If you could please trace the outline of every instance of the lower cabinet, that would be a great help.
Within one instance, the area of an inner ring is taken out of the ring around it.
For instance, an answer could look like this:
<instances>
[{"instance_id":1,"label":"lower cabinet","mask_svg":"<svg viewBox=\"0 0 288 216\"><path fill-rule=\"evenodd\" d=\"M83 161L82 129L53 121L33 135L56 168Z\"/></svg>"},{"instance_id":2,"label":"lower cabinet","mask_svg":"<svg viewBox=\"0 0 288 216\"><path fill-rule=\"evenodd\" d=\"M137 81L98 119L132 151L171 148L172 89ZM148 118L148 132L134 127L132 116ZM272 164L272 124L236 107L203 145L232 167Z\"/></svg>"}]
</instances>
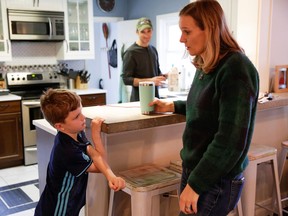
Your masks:
<instances>
[{"instance_id":1,"label":"lower cabinet","mask_svg":"<svg viewBox=\"0 0 288 216\"><path fill-rule=\"evenodd\" d=\"M8 101L4 102L0 102L0 169L14 166L23 165L24 161L23 152L23 143L21 121L21 101Z\"/></svg>"},{"instance_id":2,"label":"lower cabinet","mask_svg":"<svg viewBox=\"0 0 288 216\"><path fill-rule=\"evenodd\" d=\"M82 106L84 107L93 106L102 105L106 105L106 95L105 93L102 93L98 94L92 94L80 95L80 96L82 100Z\"/></svg>"}]
</instances>

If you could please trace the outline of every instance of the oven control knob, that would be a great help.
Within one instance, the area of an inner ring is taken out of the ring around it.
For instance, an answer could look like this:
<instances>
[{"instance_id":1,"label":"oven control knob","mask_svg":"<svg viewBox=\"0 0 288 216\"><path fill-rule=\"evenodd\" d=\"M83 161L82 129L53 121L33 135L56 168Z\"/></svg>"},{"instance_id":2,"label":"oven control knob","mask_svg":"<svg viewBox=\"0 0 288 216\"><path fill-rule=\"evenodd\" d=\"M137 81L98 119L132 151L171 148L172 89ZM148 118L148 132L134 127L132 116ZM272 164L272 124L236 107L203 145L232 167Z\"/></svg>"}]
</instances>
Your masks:
<instances>
[{"instance_id":1,"label":"oven control knob","mask_svg":"<svg viewBox=\"0 0 288 216\"><path fill-rule=\"evenodd\" d=\"M57 79L57 75L56 76L55 74L54 79Z\"/></svg>"},{"instance_id":2,"label":"oven control knob","mask_svg":"<svg viewBox=\"0 0 288 216\"><path fill-rule=\"evenodd\" d=\"M18 81L21 79L18 77L17 80Z\"/></svg>"}]
</instances>

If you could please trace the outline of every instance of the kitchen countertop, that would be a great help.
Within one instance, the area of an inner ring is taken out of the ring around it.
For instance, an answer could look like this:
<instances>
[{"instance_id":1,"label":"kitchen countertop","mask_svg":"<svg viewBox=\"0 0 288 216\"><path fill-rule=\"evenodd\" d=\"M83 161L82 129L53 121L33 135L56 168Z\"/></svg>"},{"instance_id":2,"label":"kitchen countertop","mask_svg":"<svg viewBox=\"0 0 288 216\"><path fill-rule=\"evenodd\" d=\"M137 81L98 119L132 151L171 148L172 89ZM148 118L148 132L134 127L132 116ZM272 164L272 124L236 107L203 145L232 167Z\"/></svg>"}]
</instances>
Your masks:
<instances>
[{"instance_id":1,"label":"kitchen countertop","mask_svg":"<svg viewBox=\"0 0 288 216\"><path fill-rule=\"evenodd\" d=\"M171 113L167 113L163 114L161 113L149 115L142 115L140 111L140 106L139 102L128 103L116 104L100 106L84 107L83 109L83 113L88 119L92 119L97 116L103 118L105 120L102 126L102 132L109 134L122 132L142 129L173 124L185 122L185 116ZM258 103L257 111L262 111L288 106L288 93L281 93L275 94L274 92L273 96L273 100L263 103ZM43 119L39 120L34 120L33 124L55 135L57 132L46 120Z\"/></svg>"},{"instance_id":2,"label":"kitchen countertop","mask_svg":"<svg viewBox=\"0 0 288 216\"><path fill-rule=\"evenodd\" d=\"M273 97L273 99L263 103L258 103L257 110L258 111L262 111L266 110L275 109L286 106L288 106L288 92L286 93L272 93ZM169 100L186 100L188 92L172 92L165 89L160 89L160 91L161 97L162 97Z\"/></svg>"},{"instance_id":3,"label":"kitchen countertop","mask_svg":"<svg viewBox=\"0 0 288 216\"><path fill-rule=\"evenodd\" d=\"M273 99L264 103L258 103L257 110L258 111L263 111L267 110L274 109L286 106L288 106L288 93L272 93L273 97Z\"/></svg>"},{"instance_id":4,"label":"kitchen countertop","mask_svg":"<svg viewBox=\"0 0 288 216\"><path fill-rule=\"evenodd\" d=\"M0 98L0 102L11 101L21 100L21 97L13 94L10 94L6 95L1 95Z\"/></svg>"},{"instance_id":5,"label":"kitchen countertop","mask_svg":"<svg viewBox=\"0 0 288 216\"><path fill-rule=\"evenodd\" d=\"M86 118L91 120L97 116L105 119L102 125L102 132L109 134L142 129L173 124L185 122L185 116L176 114L168 113L162 114L142 115L140 111L140 102L133 102L131 103L126 103L109 105L86 107L83 108L82 111ZM34 120L33 123L36 126L54 135L58 132L45 120L41 119L39 120ZM86 122L89 124L89 121Z\"/></svg>"},{"instance_id":6,"label":"kitchen countertop","mask_svg":"<svg viewBox=\"0 0 288 216\"><path fill-rule=\"evenodd\" d=\"M107 91L102 89L90 88L86 89L71 89L71 91L73 91L77 93L79 95L83 95L96 94L107 93Z\"/></svg>"},{"instance_id":7,"label":"kitchen countertop","mask_svg":"<svg viewBox=\"0 0 288 216\"><path fill-rule=\"evenodd\" d=\"M88 88L90 89L74 89L70 90L75 92L79 95L83 95L96 94L107 93L107 91L105 90L93 88ZM9 94L7 95L0 95L0 102L9 101L21 100L21 97L13 94Z\"/></svg>"},{"instance_id":8,"label":"kitchen countertop","mask_svg":"<svg viewBox=\"0 0 288 216\"><path fill-rule=\"evenodd\" d=\"M97 116L101 117L105 120L102 126L102 131L109 134L111 133L115 133L142 129L173 124L185 122L185 116L177 114L169 113L157 113L149 115L142 115L140 109L140 102L132 102L130 103L126 103L109 105L101 106L87 107L83 108L83 112L85 116L89 119L93 119Z\"/></svg>"}]
</instances>

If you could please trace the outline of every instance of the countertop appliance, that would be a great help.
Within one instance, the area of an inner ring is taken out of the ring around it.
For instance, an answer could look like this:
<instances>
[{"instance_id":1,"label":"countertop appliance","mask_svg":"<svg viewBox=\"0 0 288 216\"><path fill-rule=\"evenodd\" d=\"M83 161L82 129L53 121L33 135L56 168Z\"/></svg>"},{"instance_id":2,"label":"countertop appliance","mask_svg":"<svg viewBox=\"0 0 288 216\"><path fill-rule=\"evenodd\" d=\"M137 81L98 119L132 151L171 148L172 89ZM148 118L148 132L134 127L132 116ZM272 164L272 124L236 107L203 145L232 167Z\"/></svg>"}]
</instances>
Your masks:
<instances>
[{"instance_id":1,"label":"countertop appliance","mask_svg":"<svg viewBox=\"0 0 288 216\"><path fill-rule=\"evenodd\" d=\"M10 40L25 40L34 41L32 40L41 41L60 41L65 39L64 24L64 12L48 11L18 10L12 9L8 9L8 20L9 32Z\"/></svg>"},{"instance_id":2,"label":"countertop appliance","mask_svg":"<svg viewBox=\"0 0 288 216\"><path fill-rule=\"evenodd\" d=\"M26 165L33 164L37 163L37 155L36 134L36 130L33 124L33 120L43 118L40 108L40 97L43 92L44 91L49 88L60 88L61 81L60 76L57 72L51 71L28 72L26 71L24 72L7 72L6 76L7 86L11 93L22 97L21 103L22 109L22 120L24 151L24 164Z\"/></svg>"}]
</instances>

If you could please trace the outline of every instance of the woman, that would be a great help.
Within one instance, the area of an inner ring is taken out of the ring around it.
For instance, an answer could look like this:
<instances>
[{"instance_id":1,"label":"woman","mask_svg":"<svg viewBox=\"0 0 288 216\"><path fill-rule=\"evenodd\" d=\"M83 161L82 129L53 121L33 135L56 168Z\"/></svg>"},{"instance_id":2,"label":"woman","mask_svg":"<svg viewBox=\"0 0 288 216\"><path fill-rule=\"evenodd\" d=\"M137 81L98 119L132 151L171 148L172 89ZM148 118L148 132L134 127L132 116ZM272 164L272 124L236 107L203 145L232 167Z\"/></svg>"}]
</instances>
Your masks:
<instances>
[{"instance_id":1,"label":"woman","mask_svg":"<svg viewBox=\"0 0 288 216\"><path fill-rule=\"evenodd\" d=\"M252 136L258 96L259 80L257 70L246 56L229 31L225 19L223 10L217 1L211 0L201 0L190 3L180 11L179 26L182 32L180 40L185 46L190 55L194 57L193 62L197 70L186 101L176 101L172 102L155 99L150 105L155 105L155 112L173 112L186 115L186 126L182 137L183 147L180 153L183 167L179 205L181 211L180 215L225 216L236 206L244 184L243 172L248 163L247 153L249 148Z\"/></svg>"}]
</instances>

